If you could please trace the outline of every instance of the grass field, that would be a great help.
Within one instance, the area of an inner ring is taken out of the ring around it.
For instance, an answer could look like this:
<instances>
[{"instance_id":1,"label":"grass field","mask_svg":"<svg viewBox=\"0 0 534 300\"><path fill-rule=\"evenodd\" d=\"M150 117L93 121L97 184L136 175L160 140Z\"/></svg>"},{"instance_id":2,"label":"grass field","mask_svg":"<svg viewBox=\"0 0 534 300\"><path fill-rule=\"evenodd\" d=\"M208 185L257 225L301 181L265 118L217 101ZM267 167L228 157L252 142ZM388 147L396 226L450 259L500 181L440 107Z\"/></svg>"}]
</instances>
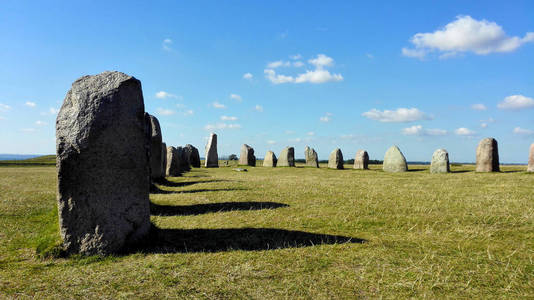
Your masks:
<instances>
[{"instance_id":1,"label":"grass field","mask_svg":"<svg viewBox=\"0 0 534 300\"><path fill-rule=\"evenodd\" d=\"M0 167L0 296L11 298L160 298L165 297L219 299L250 298L256 299L333 298L534 298L534 174L524 173L525 166L504 166L501 173L481 174L473 172L474 166L454 166L452 174L430 175L426 166L410 166L413 171L400 174L383 173L377 165L370 171L302 168L248 168L248 172L234 172L232 168L198 169L160 184L150 196L152 204L152 221L156 228L149 243L122 255L107 257L42 258L38 253L44 253L58 241L55 195L56 174L53 166L30 166L26 167Z\"/></svg>"}]
</instances>

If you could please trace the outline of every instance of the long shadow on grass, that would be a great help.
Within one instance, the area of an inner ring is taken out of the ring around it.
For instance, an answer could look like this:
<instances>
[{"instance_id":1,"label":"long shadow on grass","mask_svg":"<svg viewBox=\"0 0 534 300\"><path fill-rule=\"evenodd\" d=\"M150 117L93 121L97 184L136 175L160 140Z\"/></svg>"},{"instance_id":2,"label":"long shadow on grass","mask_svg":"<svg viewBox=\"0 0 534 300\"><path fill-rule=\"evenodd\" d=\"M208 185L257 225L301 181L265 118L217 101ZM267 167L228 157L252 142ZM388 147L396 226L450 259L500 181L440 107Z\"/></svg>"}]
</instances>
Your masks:
<instances>
[{"instance_id":1,"label":"long shadow on grass","mask_svg":"<svg viewBox=\"0 0 534 300\"><path fill-rule=\"evenodd\" d=\"M247 251L305 247L329 244L352 243L364 243L366 240L351 237L311 233L299 231L288 230L269 228L242 228L220 229L161 229L153 226L149 237L144 244L138 246L127 250L128 253L140 252L153 253L204 252L217 252L239 250L247 250Z\"/></svg>"},{"instance_id":2,"label":"long shadow on grass","mask_svg":"<svg viewBox=\"0 0 534 300\"><path fill-rule=\"evenodd\" d=\"M156 184L168 187L181 187L186 186L203 183L208 183L223 182L227 182L230 180L219 180L221 179L215 180L210 180L183 182L176 182L170 181L165 178L163 179L159 179L155 182Z\"/></svg>"},{"instance_id":3,"label":"long shadow on grass","mask_svg":"<svg viewBox=\"0 0 534 300\"><path fill-rule=\"evenodd\" d=\"M188 194L192 193L213 192L235 191L245 190L247 189L241 188L231 188L211 189L197 189L193 190L177 191L171 191L159 189L157 186L153 185L152 184L150 193L155 194Z\"/></svg>"},{"instance_id":4,"label":"long shadow on grass","mask_svg":"<svg viewBox=\"0 0 534 300\"><path fill-rule=\"evenodd\" d=\"M271 202L224 202L220 203L214 203L190 205L170 206L172 205L162 205L150 203L150 211L152 215L167 216L180 216L197 215L209 213L221 212L239 210L251 210L274 209L284 207L288 207L289 205L281 203Z\"/></svg>"}]
</instances>

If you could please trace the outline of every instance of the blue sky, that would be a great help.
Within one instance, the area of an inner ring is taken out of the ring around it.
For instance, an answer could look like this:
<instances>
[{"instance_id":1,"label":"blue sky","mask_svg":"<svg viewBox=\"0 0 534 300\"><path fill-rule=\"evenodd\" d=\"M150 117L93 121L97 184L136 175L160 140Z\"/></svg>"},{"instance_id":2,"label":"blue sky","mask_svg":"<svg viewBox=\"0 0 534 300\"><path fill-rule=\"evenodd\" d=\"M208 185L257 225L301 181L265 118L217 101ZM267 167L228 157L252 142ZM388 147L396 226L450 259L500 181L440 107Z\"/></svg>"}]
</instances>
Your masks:
<instances>
[{"instance_id":1,"label":"blue sky","mask_svg":"<svg viewBox=\"0 0 534 300\"><path fill-rule=\"evenodd\" d=\"M367 149L371 159L381 159L389 146L397 144L409 161L428 161L436 148L446 148L452 161L473 162L478 141L489 136L498 139L501 161L526 163L529 146L534 140L534 1L392 1L388 2L260 1L134 1L109 3L105 1L1 1L0 9L0 153L45 154L55 153L55 116L72 82L81 76L109 70L118 70L134 76L142 81L146 110L160 119L164 140L170 145L194 144L203 151L206 138L212 130L219 135L219 155L238 154L242 143L250 144L261 158L268 149L278 153L286 146L295 146L297 158L304 156L304 146L311 145L324 160L335 147L341 148L346 158L352 158L358 149Z\"/></svg>"}]
</instances>

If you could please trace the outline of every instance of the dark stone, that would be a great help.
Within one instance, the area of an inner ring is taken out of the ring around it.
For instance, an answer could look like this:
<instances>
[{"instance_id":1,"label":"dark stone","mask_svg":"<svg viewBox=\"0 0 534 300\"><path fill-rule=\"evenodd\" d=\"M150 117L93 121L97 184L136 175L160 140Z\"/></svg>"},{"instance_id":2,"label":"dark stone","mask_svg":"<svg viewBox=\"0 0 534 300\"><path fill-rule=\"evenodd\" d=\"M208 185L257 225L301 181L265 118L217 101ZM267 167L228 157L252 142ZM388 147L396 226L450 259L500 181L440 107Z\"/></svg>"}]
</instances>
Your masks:
<instances>
[{"instance_id":1,"label":"dark stone","mask_svg":"<svg viewBox=\"0 0 534 300\"><path fill-rule=\"evenodd\" d=\"M187 144L184 148L184 150L186 154L187 159L191 167L198 168L200 168L201 164L199 153L198 149L191 145L192 144Z\"/></svg>"}]
</instances>

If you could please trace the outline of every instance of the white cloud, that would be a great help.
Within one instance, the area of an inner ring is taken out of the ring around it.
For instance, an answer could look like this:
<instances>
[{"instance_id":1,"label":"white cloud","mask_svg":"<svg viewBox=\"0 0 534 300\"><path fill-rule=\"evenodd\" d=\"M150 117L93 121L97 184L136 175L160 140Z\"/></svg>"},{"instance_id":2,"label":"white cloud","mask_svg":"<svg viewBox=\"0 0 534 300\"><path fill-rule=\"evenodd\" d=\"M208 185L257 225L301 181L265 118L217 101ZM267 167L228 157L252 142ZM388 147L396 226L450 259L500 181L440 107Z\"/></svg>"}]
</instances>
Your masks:
<instances>
[{"instance_id":1,"label":"white cloud","mask_svg":"<svg viewBox=\"0 0 534 300\"><path fill-rule=\"evenodd\" d=\"M266 142L270 145L276 144L276 141L272 140L269 140Z\"/></svg>"},{"instance_id":2,"label":"white cloud","mask_svg":"<svg viewBox=\"0 0 534 300\"><path fill-rule=\"evenodd\" d=\"M303 83L307 82L316 84L334 81L342 81L344 77L340 74L333 74L324 68L329 67L334 65L334 59L323 54L318 54L316 58L307 61L316 68L313 70L308 70L304 73L298 74L295 76L277 74L274 68L281 66L287 66L291 63L280 61L274 62L269 64L267 69L264 70L264 74L268 80L275 84L288 83ZM298 67L304 66L304 63L298 61L293 63L293 66Z\"/></svg>"},{"instance_id":3,"label":"white cloud","mask_svg":"<svg viewBox=\"0 0 534 300\"><path fill-rule=\"evenodd\" d=\"M448 134L447 130L439 129L425 129L420 125L415 125L410 127L402 129L402 133L405 135L426 136L441 136L446 135Z\"/></svg>"},{"instance_id":4,"label":"white cloud","mask_svg":"<svg viewBox=\"0 0 534 300\"><path fill-rule=\"evenodd\" d=\"M190 109L183 112L183 113L185 116L189 116L194 114L194 111Z\"/></svg>"},{"instance_id":5,"label":"white cloud","mask_svg":"<svg viewBox=\"0 0 534 300\"><path fill-rule=\"evenodd\" d=\"M238 118L234 116L228 116L222 115L220 119L223 121L234 121L238 120Z\"/></svg>"},{"instance_id":6,"label":"white cloud","mask_svg":"<svg viewBox=\"0 0 534 300\"><path fill-rule=\"evenodd\" d=\"M243 76L243 79L250 80L254 79L253 78L253 74L249 73L245 73Z\"/></svg>"},{"instance_id":7,"label":"white cloud","mask_svg":"<svg viewBox=\"0 0 534 300\"><path fill-rule=\"evenodd\" d=\"M157 108L157 110L156 110L159 115L166 116L174 115L175 113L175 111L168 109L161 108Z\"/></svg>"},{"instance_id":8,"label":"white cloud","mask_svg":"<svg viewBox=\"0 0 534 300\"><path fill-rule=\"evenodd\" d=\"M291 66L291 63L287 61L286 61L278 60L280 61L271 62L267 64L267 68L270 69L275 69L281 67L287 67Z\"/></svg>"},{"instance_id":9,"label":"white cloud","mask_svg":"<svg viewBox=\"0 0 534 300\"><path fill-rule=\"evenodd\" d=\"M366 55L369 59L373 59L374 57L374 55L369 53L366 54Z\"/></svg>"},{"instance_id":10,"label":"white cloud","mask_svg":"<svg viewBox=\"0 0 534 300\"><path fill-rule=\"evenodd\" d=\"M322 122L326 122L324 123L331 121L333 114L328 112L323 116L318 119Z\"/></svg>"},{"instance_id":11,"label":"white cloud","mask_svg":"<svg viewBox=\"0 0 534 300\"><path fill-rule=\"evenodd\" d=\"M462 127L460 128L459 128L454 131L456 135L465 136L472 136L476 135L476 132L471 130L467 128Z\"/></svg>"},{"instance_id":12,"label":"white cloud","mask_svg":"<svg viewBox=\"0 0 534 300\"><path fill-rule=\"evenodd\" d=\"M380 111L375 109L363 113L362 116L376 121L383 122L401 123L406 122L410 122L422 120L428 120L433 118L416 108L399 108L395 111L389 110Z\"/></svg>"},{"instance_id":13,"label":"white cloud","mask_svg":"<svg viewBox=\"0 0 534 300\"><path fill-rule=\"evenodd\" d=\"M329 67L333 65L334 61L332 58L327 56L323 54L318 54L316 58L308 60L309 63L316 66L317 69L321 69L325 67Z\"/></svg>"},{"instance_id":14,"label":"white cloud","mask_svg":"<svg viewBox=\"0 0 534 300\"><path fill-rule=\"evenodd\" d=\"M293 66L296 67L303 67L305 64L304 63L300 61L295 61L297 62L293 62Z\"/></svg>"},{"instance_id":15,"label":"white cloud","mask_svg":"<svg viewBox=\"0 0 534 300\"><path fill-rule=\"evenodd\" d=\"M10 110L12 108L8 105L0 103L0 111L4 111L3 112Z\"/></svg>"},{"instance_id":16,"label":"white cloud","mask_svg":"<svg viewBox=\"0 0 534 300\"><path fill-rule=\"evenodd\" d=\"M264 111L263 106L259 105L256 105L254 109L258 112L262 112Z\"/></svg>"},{"instance_id":17,"label":"white cloud","mask_svg":"<svg viewBox=\"0 0 534 300\"><path fill-rule=\"evenodd\" d=\"M471 108L474 110L483 111L487 110L487 107L483 104L477 103L479 104L475 104L471 105Z\"/></svg>"},{"instance_id":18,"label":"white cloud","mask_svg":"<svg viewBox=\"0 0 534 300\"><path fill-rule=\"evenodd\" d=\"M226 107L225 105L220 103L216 101L211 104L214 108L219 109L225 109Z\"/></svg>"},{"instance_id":19,"label":"white cloud","mask_svg":"<svg viewBox=\"0 0 534 300\"><path fill-rule=\"evenodd\" d=\"M160 99L175 98L179 98L178 96L164 91L160 91L155 94L156 98Z\"/></svg>"},{"instance_id":20,"label":"white cloud","mask_svg":"<svg viewBox=\"0 0 534 300\"><path fill-rule=\"evenodd\" d=\"M488 126L488 124L486 123L481 123L480 126L482 128L487 128Z\"/></svg>"},{"instance_id":21,"label":"white cloud","mask_svg":"<svg viewBox=\"0 0 534 300\"><path fill-rule=\"evenodd\" d=\"M294 55L292 55L291 54L290 59L294 60L298 60L302 58L302 55L298 54Z\"/></svg>"},{"instance_id":22,"label":"white cloud","mask_svg":"<svg viewBox=\"0 0 534 300\"><path fill-rule=\"evenodd\" d=\"M523 38L517 37L511 37L506 34L500 25L486 20L476 20L469 16L457 16L456 20L446 25L442 28L431 33L418 33L413 36L410 41L415 47L411 49L407 48L402 48L402 54L409 57L423 58L426 54L437 51L444 58L454 56L458 53L472 52L479 55L484 55L497 52L510 52L515 50L525 43L534 42L534 32L527 33Z\"/></svg>"},{"instance_id":23,"label":"white cloud","mask_svg":"<svg viewBox=\"0 0 534 300\"><path fill-rule=\"evenodd\" d=\"M521 135L526 135L531 136L529 135L534 135L534 130L525 129L520 127L515 127L513 131L513 133Z\"/></svg>"},{"instance_id":24,"label":"white cloud","mask_svg":"<svg viewBox=\"0 0 534 300\"><path fill-rule=\"evenodd\" d=\"M29 107L33 108L37 105L35 104L37 103L28 101L24 103L26 104L25 105Z\"/></svg>"},{"instance_id":25,"label":"white cloud","mask_svg":"<svg viewBox=\"0 0 534 300\"><path fill-rule=\"evenodd\" d=\"M517 110L529 108L534 107L534 99L521 95L513 95L507 97L501 102L496 106L500 109L511 110Z\"/></svg>"},{"instance_id":26,"label":"white cloud","mask_svg":"<svg viewBox=\"0 0 534 300\"><path fill-rule=\"evenodd\" d=\"M240 95L236 94L232 94L231 93L230 98L239 102L242 102L242 97Z\"/></svg>"},{"instance_id":27,"label":"white cloud","mask_svg":"<svg viewBox=\"0 0 534 300\"><path fill-rule=\"evenodd\" d=\"M34 123L38 126L46 126L47 124L47 123L39 120Z\"/></svg>"},{"instance_id":28,"label":"white cloud","mask_svg":"<svg viewBox=\"0 0 534 300\"><path fill-rule=\"evenodd\" d=\"M168 51L172 51L171 44L172 46L173 42L170 38L167 38L163 40L162 45L163 50Z\"/></svg>"},{"instance_id":29,"label":"white cloud","mask_svg":"<svg viewBox=\"0 0 534 300\"><path fill-rule=\"evenodd\" d=\"M265 75L268 80L275 84L288 83L294 82L294 78L291 76L289 76L277 74L276 73L273 69L265 69L264 72Z\"/></svg>"},{"instance_id":30,"label":"white cloud","mask_svg":"<svg viewBox=\"0 0 534 300\"><path fill-rule=\"evenodd\" d=\"M321 69L317 69L312 71L307 70L306 73L298 75L295 79L294 83L303 83L308 82L316 84L320 83L324 83L332 81L342 81L343 79L342 75L340 74L332 74L327 70Z\"/></svg>"},{"instance_id":31,"label":"white cloud","mask_svg":"<svg viewBox=\"0 0 534 300\"><path fill-rule=\"evenodd\" d=\"M218 123L216 124L208 124L205 126L205 130L209 131L227 129L240 129L242 125L233 123L234 124L222 123Z\"/></svg>"}]
</instances>

